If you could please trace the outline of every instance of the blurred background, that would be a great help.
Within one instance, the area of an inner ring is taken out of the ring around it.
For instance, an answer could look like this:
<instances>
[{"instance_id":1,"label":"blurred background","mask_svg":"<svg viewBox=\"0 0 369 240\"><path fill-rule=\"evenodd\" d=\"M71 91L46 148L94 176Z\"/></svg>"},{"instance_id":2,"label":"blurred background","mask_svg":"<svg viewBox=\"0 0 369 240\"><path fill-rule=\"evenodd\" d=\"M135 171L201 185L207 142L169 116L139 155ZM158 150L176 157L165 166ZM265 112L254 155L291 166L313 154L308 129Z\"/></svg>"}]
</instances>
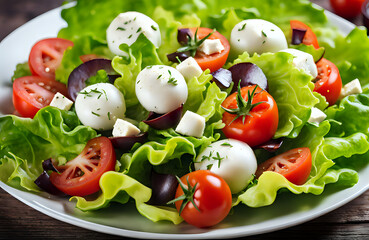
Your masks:
<instances>
[{"instance_id":1,"label":"blurred background","mask_svg":"<svg viewBox=\"0 0 369 240\"><path fill-rule=\"evenodd\" d=\"M0 41L4 38L14 30L28 21L47 11L60 6L65 0L0 0Z\"/></svg>"}]
</instances>

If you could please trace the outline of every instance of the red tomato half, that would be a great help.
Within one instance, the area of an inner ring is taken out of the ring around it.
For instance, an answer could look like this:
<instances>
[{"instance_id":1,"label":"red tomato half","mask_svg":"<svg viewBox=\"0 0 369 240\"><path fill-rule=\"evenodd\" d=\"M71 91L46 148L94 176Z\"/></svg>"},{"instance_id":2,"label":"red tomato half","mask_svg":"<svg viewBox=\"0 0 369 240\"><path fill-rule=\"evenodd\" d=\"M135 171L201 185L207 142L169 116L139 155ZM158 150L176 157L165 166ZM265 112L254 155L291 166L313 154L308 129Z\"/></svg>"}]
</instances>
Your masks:
<instances>
[{"instance_id":1,"label":"red tomato half","mask_svg":"<svg viewBox=\"0 0 369 240\"><path fill-rule=\"evenodd\" d=\"M324 58L322 58L317 64L318 73L317 80L315 83L315 86L314 91L319 93L324 96L329 103L331 105L335 104L338 99L339 98L342 86L342 81L339 72L338 68L331 62Z\"/></svg>"},{"instance_id":2,"label":"red tomato half","mask_svg":"<svg viewBox=\"0 0 369 240\"><path fill-rule=\"evenodd\" d=\"M291 29L298 29L307 30L303 39L303 41L302 43L306 45L313 45L317 50L319 47L319 46L317 38L315 34L311 29L311 28L304 23L300 21L296 20L291 20L290 23Z\"/></svg>"},{"instance_id":3,"label":"red tomato half","mask_svg":"<svg viewBox=\"0 0 369 240\"><path fill-rule=\"evenodd\" d=\"M276 156L264 162L258 166L255 176L258 177L264 172L267 171L273 171L282 175L289 181L297 185L301 185L305 183L309 177L312 165L312 160L311 153L309 148L296 148Z\"/></svg>"},{"instance_id":4,"label":"red tomato half","mask_svg":"<svg viewBox=\"0 0 369 240\"><path fill-rule=\"evenodd\" d=\"M110 140L106 137L97 137L87 142L87 144L81 153L74 159L68 162L64 165L58 166L57 169L60 173L53 172L50 176L50 180L54 186L55 186L60 190L65 193L72 196L84 196L95 193L100 190L99 182L100 178L105 172L114 170L116 161L115 152Z\"/></svg>"},{"instance_id":5,"label":"red tomato half","mask_svg":"<svg viewBox=\"0 0 369 240\"><path fill-rule=\"evenodd\" d=\"M277 130L279 118L277 104L271 95L267 92L258 87L255 92L252 102L252 104L263 102L252 109L249 114L252 116L246 116L244 123L243 122L242 116L234 120L237 115L224 112L222 119L226 126L222 129L227 138L233 138L244 142L250 145L251 147L259 145L271 139ZM222 104L223 107L229 109L233 109L237 108L237 104L236 97L238 93L234 91ZM248 86L241 88L241 97L247 101L248 97L248 92L252 92L255 86Z\"/></svg>"},{"instance_id":6,"label":"red tomato half","mask_svg":"<svg viewBox=\"0 0 369 240\"><path fill-rule=\"evenodd\" d=\"M73 42L69 40L58 38L48 38L50 39L45 39L38 42L32 47L29 57L29 61L28 61L30 69L33 75L40 76L46 78L55 79L55 71L60 64L65 50L69 47L73 47Z\"/></svg>"},{"instance_id":7,"label":"red tomato half","mask_svg":"<svg viewBox=\"0 0 369 240\"><path fill-rule=\"evenodd\" d=\"M187 179L191 187L197 186L196 187L193 197L193 201L198 209L195 208L191 201L186 204L181 214L181 215L186 222L197 227L207 227L215 225L223 220L228 214L232 206L232 197L230 189L227 183L219 176L207 170L199 170L190 173L184 176L179 180L188 188ZM180 185L178 186L175 197L177 198L183 195L184 193ZM175 206L179 212L183 200L175 202Z\"/></svg>"},{"instance_id":8,"label":"red tomato half","mask_svg":"<svg viewBox=\"0 0 369 240\"><path fill-rule=\"evenodd\" d=\"M359 15L360 14L362 5L365 1L366 0L330 0L331 5L335 13L345 18L353 18Z\"/></svg>"},{"instance_id":9,"label":"red tomato half","mask_svg":"<svg viewBox=\"0 0 369 240\"><path fill-rule=\"evenodd\" d=\"M203 70L210 69L211 73L217 70L222 67L225 63L228 57L230 49L230 45L228 41L223 35L216 31L207 39L219 39L221 42L224 48L224 50L219 53L215 53L210 55L206 55L206 54L200 51L196 51L195 59L199 65L202 69ZM201 28L192 28L190 29L193 35L195 35L196 29L198 29L197 35L198 39L201 39L205 37L214 30L211 29L199 27Z\"/></svg>"},{"instance_id":10,"label":"red tomato half","mask_svg":"<svg viewBox=\"0 0 369 240\"><path fill-rule=\"evenodd\" d=\"M55 93L59 92L65 96L68 96L68 92L65 85L57 81L37 76L27 76L16 79L13 84L13 104L15 108L20 115L24 117L28 117L33 118L36 113L42 108L49 105L55 94Z\"/></svg>"}]
</instances>

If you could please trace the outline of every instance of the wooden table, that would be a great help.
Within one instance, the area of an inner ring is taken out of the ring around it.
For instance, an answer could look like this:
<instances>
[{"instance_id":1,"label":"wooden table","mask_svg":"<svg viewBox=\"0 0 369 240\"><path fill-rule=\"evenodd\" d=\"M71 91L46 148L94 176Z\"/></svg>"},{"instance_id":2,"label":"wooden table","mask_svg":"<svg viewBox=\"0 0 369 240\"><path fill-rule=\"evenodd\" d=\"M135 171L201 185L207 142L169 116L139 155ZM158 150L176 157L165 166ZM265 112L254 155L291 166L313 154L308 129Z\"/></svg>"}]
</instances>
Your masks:
<instances>
[{"instance_id":1,"label":"wooden table","mask_svg":"<svg viewBox=\"0 0 369 240\"><path fill-rule=\"evenodd\" d=\"M106 239L123 239L123 238L95 232L64 223L49 217L25 205L0 189L0 239L19 239L23 238L30 239L65 239L69 238L88 239L93 239L97 238ZM281 238L290 239L332 239L336 240L357 239L369 239L369 190L362 195L348 204L330 213L311 221L298 226L275 232L251 237L248 239L277 239ZM2 39L13 30L34 17L39 15L44 12L59 6L64 0L16 0L12 1L6 0L0 0L0 39ZM327 9L330 9L328 0L314 1ZM357 19L350 20L357 24L361 24L361 19Z\"/></svg>"}]
</instances>

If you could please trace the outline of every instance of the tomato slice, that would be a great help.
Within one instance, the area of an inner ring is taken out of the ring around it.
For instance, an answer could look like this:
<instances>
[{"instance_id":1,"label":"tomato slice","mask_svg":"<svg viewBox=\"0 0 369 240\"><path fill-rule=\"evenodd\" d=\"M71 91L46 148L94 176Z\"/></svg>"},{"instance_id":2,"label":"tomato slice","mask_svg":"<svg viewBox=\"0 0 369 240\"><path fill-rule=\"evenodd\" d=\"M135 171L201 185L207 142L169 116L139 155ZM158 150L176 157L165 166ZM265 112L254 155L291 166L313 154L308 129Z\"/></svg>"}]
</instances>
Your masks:
<instances>
[{"instance_id":1,"label":"tomato slice","mask_svg":"<svg viewBox=\"0 0 369 240\"><path fill-rule=\"evenodd\" d=\"M318 41L316 36L309 26L302 22L297 20L291 20L290 22L291 30L293 29L297 29L306 30L306 33L303 39L303 41L302 43L306 45L313 45L315 49L318 49L319 47Z\"/></svg>"},{"instance_id":2,"label":"tomato slice","mask_svg":"<svg viewBox=\"0 0 369 240\"><path fill-rule=\"evenodd\" d=\"M207 170L199 170L190 173L184 176L180 179L184 187L188 190L194 189L193 196L186 196L193 200L185 199L185 206L180 214L187 223L199 227L207 227L212 226L222 221L228 214L232 206L232 196L230 188L223 178ZM177 189L175 197L177 198L184 195L184 192L180 184ZM179 200L174 203L179 212L184 200ZM196 207L192 204L196 204Z\"/></svg>"},{"instance_id":3,"label":"tomato slice","mask_svg":"<svg viewBox=\"0 0 369 240\"><path fill-rule=\"evenodd\" d=\"M63 165L57 167L57 169L60 173L53 172L50 176L50 180L55 187L67 194L73 196L84 196L92 194L100 190L99 182L100 178L105 172L114 170L116 161L115 152L110 140L106 137L98 137L88 141L84 149L77 157Z\"/></svg>"},{"instance_id":4,"label":"tomato slice","mask_svg":"<svg viewBox=\"0 0 369 240\"><path fill-rule=\"evenodd\" d=\"M46 78L55 79L55 71L60 64L65 50L69 47L73 47L73 42L69 40L58 38L50 38L48 39L44 39L36 43L32 48L29 57L29 61L28 61L30 69L33 75L40 76Z\"/></svg>"},{"instance_id":5,"label":"tomato slice","mask_svg":"<svg viewBox=\"0 0 369 240\"><path fill-rule=\"evenodd\" d=\"M228 41L223 35L216 31L207 39L219 39L221 42L224 48L224 50L219 53L215 53L210 55L206 55L206 54L200 51L197 51L195 57L194 57L197 62L202 69L203 70L210 69L211 73L217 70L222 67L225 63L228 57L230 49L230 45ZM194 35L197 29L197 39L201 39L205 37L210 33L213 32L213 29L205 28L201 27L199 28L191 28L190 30L193 36Z\"/></svg>"},{"instance_id":6,"label":"tomato slice","mask_svg":"<svg viewBox=\"0 0 369 240\"><path fill-rule=\"evenodd\" d=\"M13 104L16 110L21 116L26 117L33 118L36 113L42 108L49 105L55 94L55 93L59 92L65 96L68 96L68 92L65 85L57 81L37 76L27 76L16 79L13 84Z\"/></svg>"},{"instance_id":7,"label":"tomato slice","mask_svg":"<svg viewBox=\"0 0 369 240\"><path fill-rule=\"evenodd\" d=\"M339 71L335 64L324 58L322 58L317 64L318 73L317 80L315 83L315 86L314 91L319 93L324 96L329 104L331 105L335 104L338 99L339 98L342 87L342 81L340 76Z\"/></svg>"},{"instance_id":8,"label":"tomato slice","mask_svg":"<svg viewBox=\"0 0 369 240\"><path fill-rule=\"evenodd\" d=\"M312 165L312 159L310 149L305 147L306 148L298 148L292 149L286 152L276 156L264 162L259 165L255 174L257 178L265 171L273 171L282 175L289 181L297 185L301 185L305 183L309 177Z\"/></svg>"},{"instance_id":9,"label":"tomato slice","mask_svg":"<svg viewBox=\"0 0 369 240\"><path fill-rule=\"evenodd\" d=\"M234 120L237 115L226 112L224 112L222 120L226 125L222 130L226 137L236 139L247 143L252 147L259 145L271 139L274 135L278 127L279 117L277 105L272 96L267 92L258 87L252 100L252 104L263 102L252 109L246 117L244 123L242 116ZM223 107L229 109L237 109L237 92L233 92L222 104ZM241 88L241 95L243 99L248 100L248 93L254 90L255 86L248 86Z\"/></svg>"}]
</instances>

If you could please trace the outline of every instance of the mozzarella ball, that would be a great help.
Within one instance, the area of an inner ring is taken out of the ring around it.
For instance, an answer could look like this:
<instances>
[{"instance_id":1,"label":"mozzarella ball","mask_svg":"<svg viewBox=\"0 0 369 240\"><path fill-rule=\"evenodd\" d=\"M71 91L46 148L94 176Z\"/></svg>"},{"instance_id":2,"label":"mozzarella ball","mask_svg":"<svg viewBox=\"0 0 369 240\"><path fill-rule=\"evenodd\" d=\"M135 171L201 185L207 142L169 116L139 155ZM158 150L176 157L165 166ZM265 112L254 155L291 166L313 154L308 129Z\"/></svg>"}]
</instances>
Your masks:
<instances>
[{"instance_id":1,"label":"mozzarella ball","mask_svg":"<svg viewBox=\"0 0 369 240\"><path fill-rule=\"evenodd\" d=\"M149 17L141 13L132 11L130 12L120 13L111 23L108 28L106 34L108 46L112 53L123 56L127 56L128 54L119 49L119 46L124 43L130 46L137 40L138 36L142 33L157 47L159 47L161 43L161 37L160 30L158 24Z\"/></svg>"},{"instance_id":2,"label":"mozzarella ball","mask_svg":"<svg viewBox=\"0 0 369 240\"><path fill-rule=\"evenodd\" d=\"M293 63L295 67L304 71L309 74L315 78L316 78L318 73L316 65L312 55L308 53L295 49L283 49L285 50L281 50L281 52L285 52L289 53L293 55Z\"/></svg>"},{"instance_id":3,"label":"mozzarella ball","mask_svg":"<svg viewBox=\"0 0 369 240\"><path fill-rule=\"evenodd\" d=\"M176 109L186 102L188 94L188 90L186 82L184 78L180 72L174 68L163 65L155 65L144 68L137 76L135 89L138 100L145 109L160 114L167 113Z\"/></svg>"},{"instance_id":4,"label":"mozzarella ball","mask_svg":"<svg viewBox=\"0 0 369 240\"><path fill-rule=\"evenodd\" d=\"M261 19L248 19L250 20L245 20L235 25L235 26L232 30L230 40L231 50L234 55L239 55L247 51L251 56L255 53L261 54L267 52L277 52L288 47L286 38L283 32L279 27L272 23Z\"/></svg>"},{"instance_id":5,"label":"mozzarella ball","mask_svg":"<svg viewBox=\"0 0 369 240\"><path fill-rule=\"evenodd\" d=\"M207 169L223 178L230 187L232 194L240 192L248 185L256 171L257 167L257 161L253 151L246 143L233 139L227 139L215 142L210 145L197 157L194 165L196 170L205 170Z\"/></svg>"},{"instance_id":6,"label":"mozzarella ball","mask_svg":"<svg viewBox=\"0 0 369 240\"><path fill-rule=\"evenodd\" d=\"M77 96L75 103L75 107L77 115L83 125L89 126L95 129L102 130L109 130L113 128L115 121L119 118L123 118L125 114L126 109L124 97L122 93L113 85L109 83L96 83L98 84L91 85L83 89Z\"/></svg>"}]
</instances>

